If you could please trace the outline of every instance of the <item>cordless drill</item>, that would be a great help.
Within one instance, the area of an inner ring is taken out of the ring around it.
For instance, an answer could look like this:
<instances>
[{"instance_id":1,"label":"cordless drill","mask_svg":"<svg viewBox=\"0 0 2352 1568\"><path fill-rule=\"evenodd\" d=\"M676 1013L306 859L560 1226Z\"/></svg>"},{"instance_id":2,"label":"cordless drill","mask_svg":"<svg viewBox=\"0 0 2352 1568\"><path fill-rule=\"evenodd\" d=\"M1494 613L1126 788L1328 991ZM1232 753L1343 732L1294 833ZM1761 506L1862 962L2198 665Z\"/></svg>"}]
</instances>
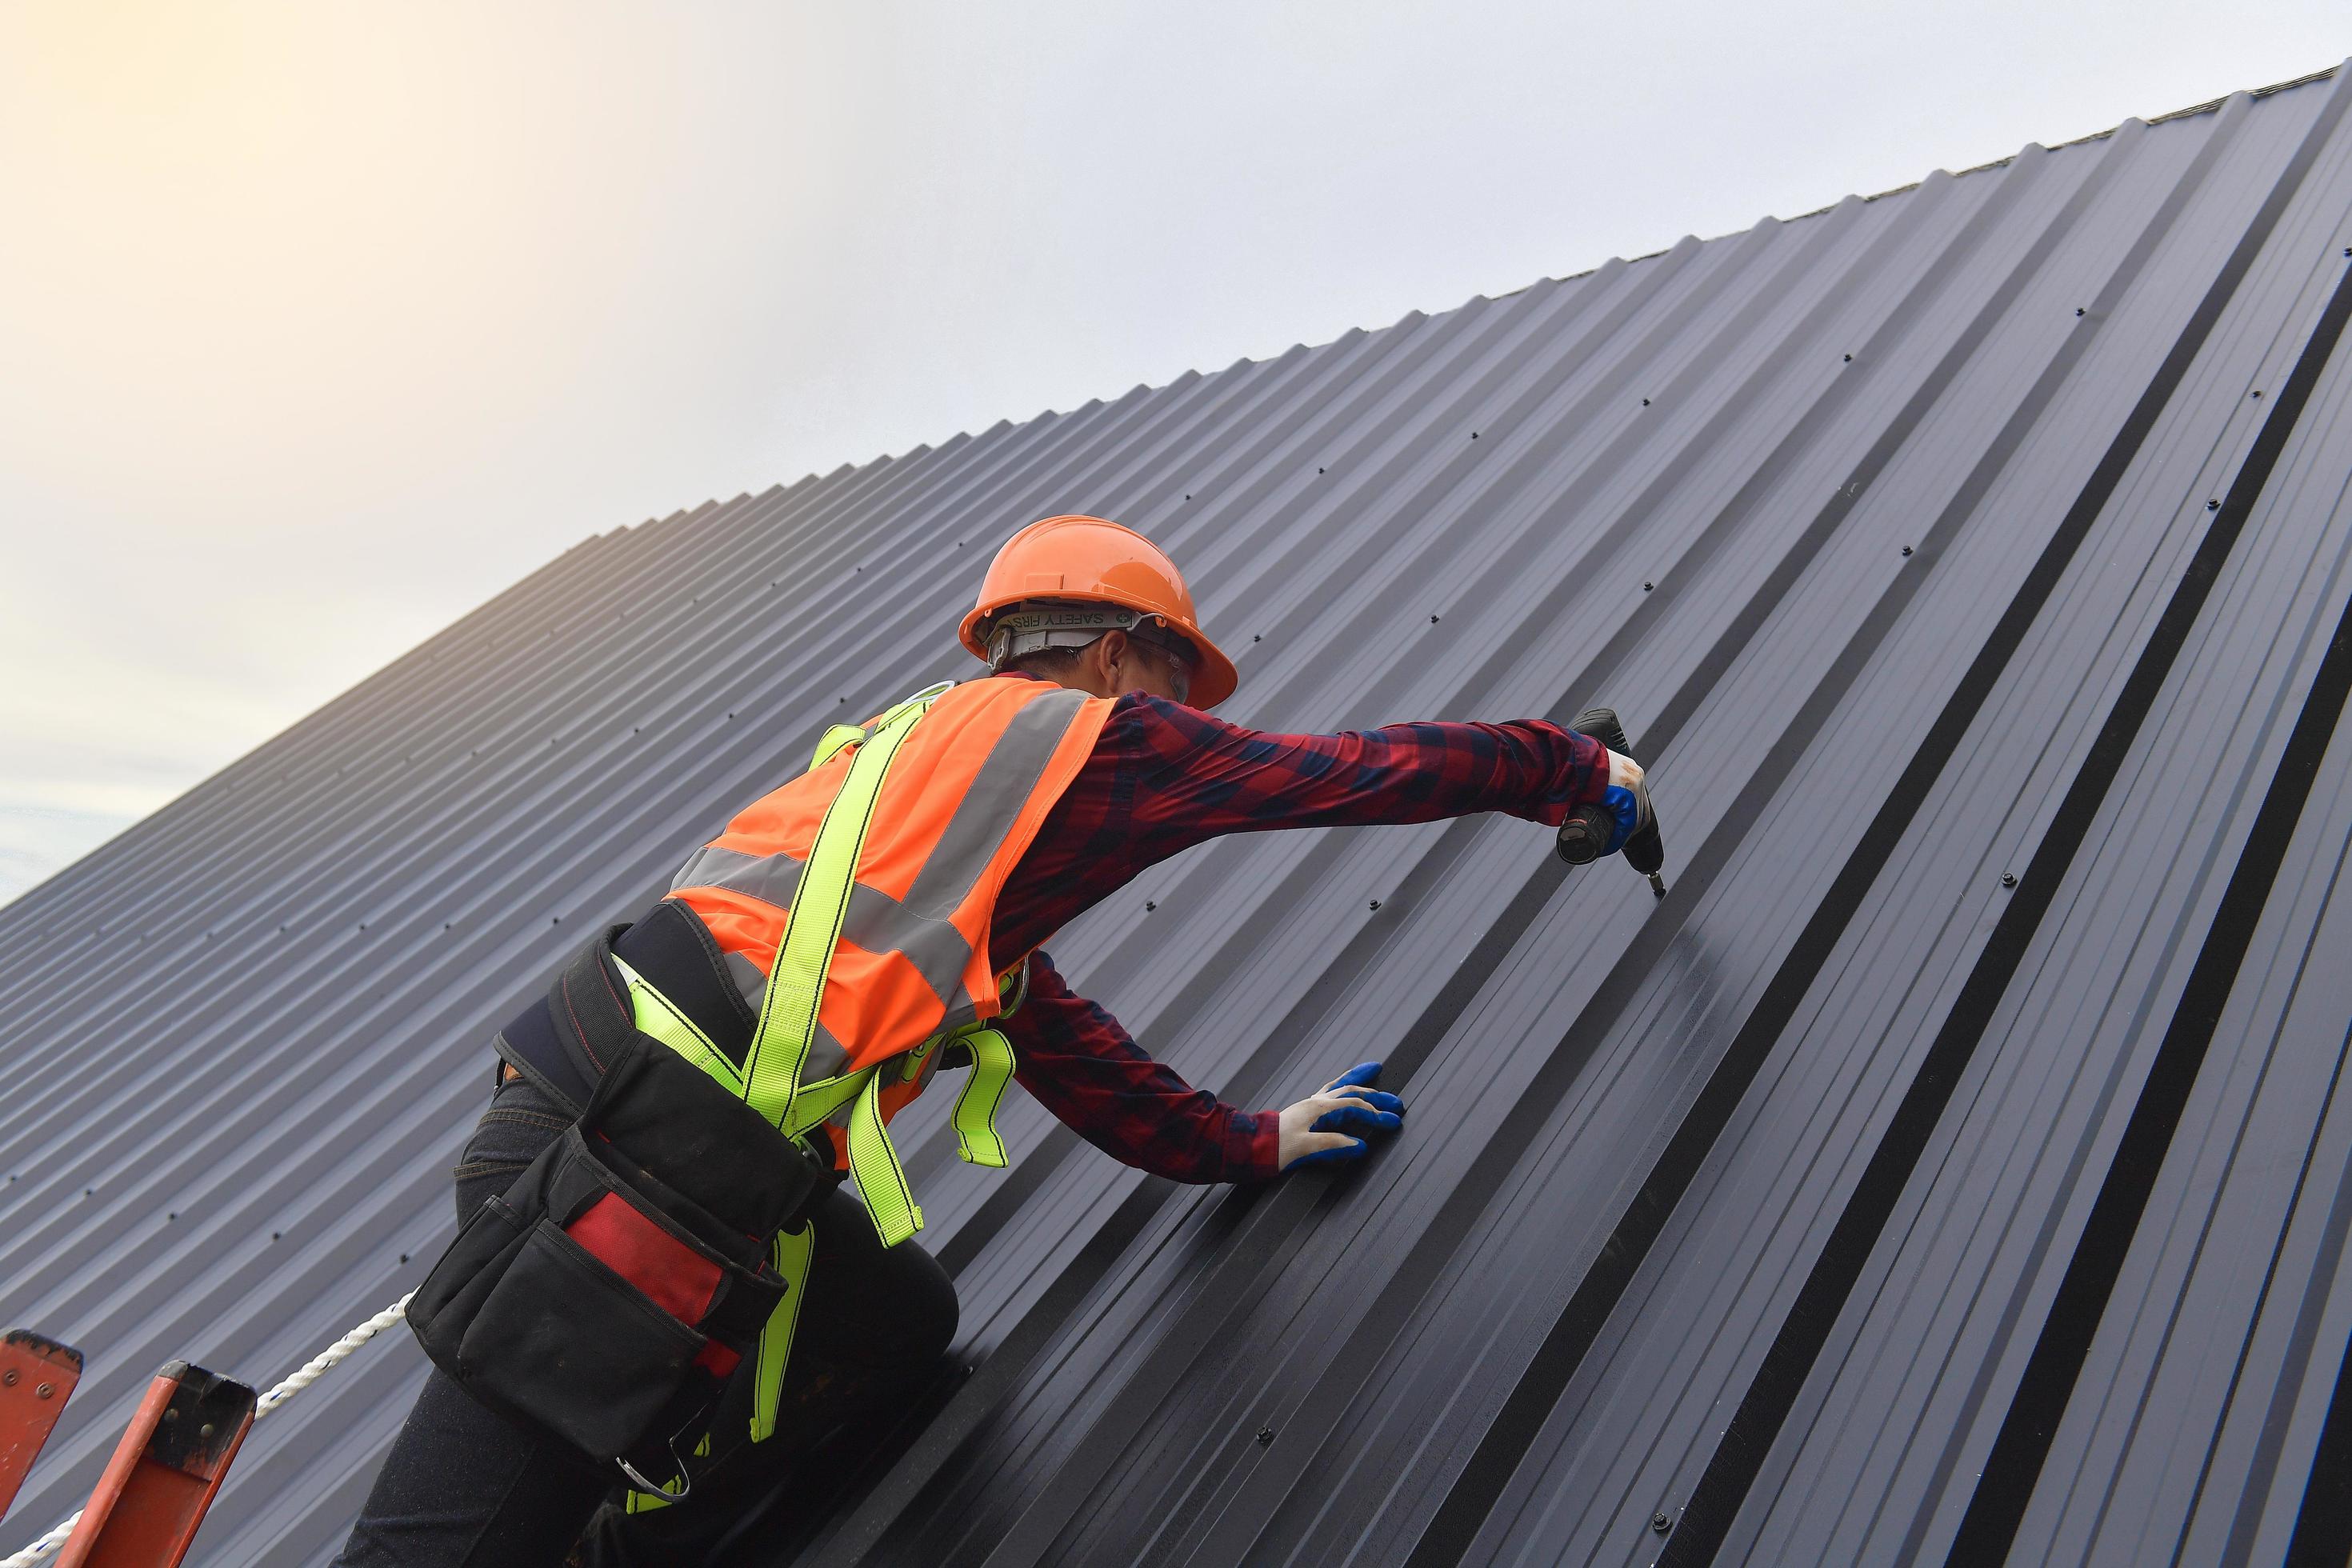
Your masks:
<instances>
[{"instance_id":1,"label":"cordless drill","mask_svg":"<svg viewBox=\"0 0 2352 1568\"><path fill-rule=\"evenodd\" d=\"M1559 828L1556 848L1560 858L1572 865L1586 865L1602 857L1618 824L1606 805L1598 803L1577 807ZM1633 836L1622 847L1623 858L1632 868L1648 878L1655 898L1664 900L1667 890L1662 874L1664 853L1654 806L1651 821ZM1638 762L1615 710L1597 706L1580 714L1571 727L1600 742L1610 751Z\"/></svg>"}]
</instances>

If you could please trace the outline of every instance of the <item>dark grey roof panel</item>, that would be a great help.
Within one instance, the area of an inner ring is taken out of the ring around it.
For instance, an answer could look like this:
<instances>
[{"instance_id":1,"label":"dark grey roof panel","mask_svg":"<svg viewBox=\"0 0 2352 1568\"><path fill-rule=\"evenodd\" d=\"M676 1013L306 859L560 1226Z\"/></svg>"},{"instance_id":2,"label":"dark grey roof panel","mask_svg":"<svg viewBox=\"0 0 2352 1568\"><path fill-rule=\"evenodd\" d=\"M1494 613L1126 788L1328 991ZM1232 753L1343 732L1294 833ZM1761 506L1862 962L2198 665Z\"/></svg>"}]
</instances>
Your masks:
<instances>
[{"instance_id":1,"label":"dark grey roof panel","mask_svg":"<svg viewBox=\"0 0 2352 1568\"><path fill-rule=\"evenodd\" d=\"M450 1230L446 1167L487 1087L486 1034L590 928L637 910L735 806L793 768L818 726L969 666L947 635L995 543L1046 511L1099 510L1142 526L1182 561L1245 677L1229 717L1286 730L1619 706L1654 767L1675 890L1663 903L1615 868L1564 874L1538 827L1507 819L1220 841L1156 868L1055 942L1057 961L1187 1077L1265 1105L1374 1056L1412 1097L1412 1128L1359 1172L1252 1190L1183 1190L1115 1166L1018 1096L1004 1115L1013 1171L963 1167L931 1096L898 1121L936 1251L958 1277L969 1375L793 1559L880 1563L1931 1562L2013 1539L2016 1562L2255 1562L2351 1546L2352 1511L2305 1502L2315 1453L2352 1447L2342 1376L2352 1324L2352 1122L2337 1091L2350 1016L2336 878L2352 828L2352 739L2338 731L2352 572L2352 356L2338 350L2352 233L2352 92L2329 75L1915 187L973 436L591 540L1 912L1 1314L83 1344L91 1372L0 1544L75 1507L150 1371L178 1354L265 1383L414 1282ZM202 1562L320 1561L341 1534L422 1372L394 1335L258 1427L199 1546Z\"/></svg>"}]
</instances>

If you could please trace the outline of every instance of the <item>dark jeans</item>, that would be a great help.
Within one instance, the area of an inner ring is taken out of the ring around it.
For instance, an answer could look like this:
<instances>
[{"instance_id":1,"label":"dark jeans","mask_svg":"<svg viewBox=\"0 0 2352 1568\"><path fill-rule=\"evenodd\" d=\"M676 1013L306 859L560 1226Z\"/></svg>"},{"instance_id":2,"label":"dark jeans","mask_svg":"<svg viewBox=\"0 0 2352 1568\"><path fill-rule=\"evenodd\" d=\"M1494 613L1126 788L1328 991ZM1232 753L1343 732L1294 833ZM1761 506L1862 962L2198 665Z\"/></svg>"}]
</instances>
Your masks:
<instances>
[{"instance_id":1,"label":"dark jeans","mask_svg":"<svg viewBox=\"0 0 2352 1568\"><path fill-rule=\"evenodd\" d=\"M824 1445L866 1441L937 1374L958 1321L954 1286L935 1260L910 1242L885 1250L861 1205L836 1189L817 1211L815 1246L789 1363L777 1433L697 1483L691 1500L635 1517L620 1510L617 1490L567 1452L521 1431L481 1406L436 1369L394 1445L340 1562L349 1568L532 1568L576 1560L593 1568L688 1567L725 1558L740 1540L793 1527L795 1479ZM519 1079L498 1088L455 1172L460 1223L488 1196L500 1192L569 1122L551 1100Z\"/></svg>"}]
</instances>

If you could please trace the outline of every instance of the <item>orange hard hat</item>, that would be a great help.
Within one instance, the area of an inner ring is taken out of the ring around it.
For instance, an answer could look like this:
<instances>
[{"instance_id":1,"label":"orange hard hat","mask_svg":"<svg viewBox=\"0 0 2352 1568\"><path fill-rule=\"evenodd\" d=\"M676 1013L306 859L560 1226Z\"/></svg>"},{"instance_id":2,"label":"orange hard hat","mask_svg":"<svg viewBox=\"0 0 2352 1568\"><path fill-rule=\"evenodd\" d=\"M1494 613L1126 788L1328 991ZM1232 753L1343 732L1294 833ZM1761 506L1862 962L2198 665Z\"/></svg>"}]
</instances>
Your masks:
<instances>
[{"instance_id":1,"label":"orange hard hat","mask_svg":"<svg viewBox=\"0 0 2352 1568\"><path fill-rule=\"evenodd\" d=\"M1045 518L1021 529L1001 548L988 568L976 604L961 623L959 640L974 655L986 661L988 621L1001 610L1035 601L1109 605L1139 613L1189 646L1195 658L1190 701L1203 710L1214 707L1235 690L1239 677L1230 659L1201 631L1192 597L1172 561L1139 533L1107 519L1076 514Z\"/></svg>"}]
</instances>

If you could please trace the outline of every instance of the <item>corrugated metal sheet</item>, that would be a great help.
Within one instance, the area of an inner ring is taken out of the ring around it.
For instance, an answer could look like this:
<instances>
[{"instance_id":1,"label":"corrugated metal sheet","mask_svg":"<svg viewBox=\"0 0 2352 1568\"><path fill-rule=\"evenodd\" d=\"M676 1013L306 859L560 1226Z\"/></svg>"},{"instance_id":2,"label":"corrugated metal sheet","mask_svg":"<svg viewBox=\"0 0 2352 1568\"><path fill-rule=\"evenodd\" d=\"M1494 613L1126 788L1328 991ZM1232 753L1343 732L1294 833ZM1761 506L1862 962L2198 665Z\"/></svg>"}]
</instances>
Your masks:
<instances>
[{"instance_id":1,"label":"corrugated metal sheet","mask_svg":"<svg viewBox=\"0 0 2352 1568\"><path fill-rule=\"evenodd\" d=\"M935 1247L958 1276L971 1374L827 1521L804 1560L890 1563L2340 1563L2352 1546L2352 1096L2338 1096L2352 1006L2352 915L2333 901L2352 828L2351 647L2351 89L2336 75L1660 255L593 539L3 912L0 1315L82 1343L94 1362L63 1436L0 1542L24 1537L79 1500L139 1384L173 1354L266 1381L415 1280L450 1227L445 1168L487 1086L485 1033L591 925L636 908L731 808L796 763L817 725L963 667L946 633L992 545L1035 514L1096 509L1138 522L1183 560L1245 670L1232 717L1280 729L1620 707L1653 759L1675 889L1662 904L1617 868L1567 875L1539 829L1508 819L1220 842L1158 868L1057 942L1063 965L1192 1079L1276 1103L1354 1059L1384 1057L1415 1108L1409 1131L1358 1173L1184 1191L1115 1166L1017 1099L1010 1174L962 1168L928 1102L904 1121ZM206 1563L317 1561L338 1541L422 1370L405 1339L371 1349L258 1430L199 1549Z\"/></svg>"}]
</instances>

